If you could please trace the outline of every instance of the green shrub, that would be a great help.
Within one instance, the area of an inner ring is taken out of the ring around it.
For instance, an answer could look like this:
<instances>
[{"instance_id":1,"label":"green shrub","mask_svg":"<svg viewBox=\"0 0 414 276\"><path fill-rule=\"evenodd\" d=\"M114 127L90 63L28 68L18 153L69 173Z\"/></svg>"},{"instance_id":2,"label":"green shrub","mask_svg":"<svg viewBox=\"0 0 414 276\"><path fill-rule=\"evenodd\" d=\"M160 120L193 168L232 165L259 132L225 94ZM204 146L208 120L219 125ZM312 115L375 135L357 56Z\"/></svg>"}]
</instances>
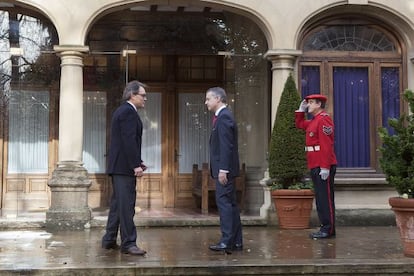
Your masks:
<instances>
[{"instance_id":1,"label":"green shrub","mask_svg":"<svg viewBox=\"0 0 414 276\"><path fill-rule=\"evenodd\" d=\"M290 75L287 79L280 100L271 136L269 151L269 174L271 178L275 180L272 189L287 189L292 186L296 188L309 188L303 180L307 170L306 163L306 157L304 149L305 143L305 135L304 131L295 127L295 111L301 102L301 98L298 93L293 77Z\"/></svg>"},{"instance_id":2,"label":"green shrub","mask_svg":"<svg viewBox=\"0 0 414 276\"><path fill-rule=\"evenodd\" d=\"M410 90L406 90L404 93L404 100L408 102L410 113L409 115L402 114L399 118L391 118L388 120L389 126L393 128L394 133L389 133L387 129L382 126L379 130L379 135L383 144L380 150L381 154L380 161L380 165L386 177L387 182L395 188L399 194L405 197L414 198L414 114L414 93Z\"/></svg>"}]
</instances>

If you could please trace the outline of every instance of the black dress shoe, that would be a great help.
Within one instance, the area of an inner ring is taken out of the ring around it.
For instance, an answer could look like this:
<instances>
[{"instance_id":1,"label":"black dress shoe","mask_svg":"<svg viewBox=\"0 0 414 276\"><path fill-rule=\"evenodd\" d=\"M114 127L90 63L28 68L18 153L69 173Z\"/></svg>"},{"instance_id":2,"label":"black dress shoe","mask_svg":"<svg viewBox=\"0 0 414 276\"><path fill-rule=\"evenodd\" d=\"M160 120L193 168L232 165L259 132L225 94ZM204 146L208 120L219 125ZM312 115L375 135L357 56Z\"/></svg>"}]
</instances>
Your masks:
<instances>
[{"instance_id":1,"label":"black dress shoe","mask_svg":"<svg viewBox=\"0 0 414 276\"><path fill-rule=\"evenodd\" d=\"M231 254L231 248L229 248L226 244L222 243L217 243L219 244L210 245L209 248L210 250L215 251L222 251L228 254Z\"/></svg>"},{"instance_id":2,"label":"black dress shoe","mask_svg":"<svg viewBox=\"0 0 414 276\"><path fill-rule=\"evenodd\" d=\"M234 251L242 251L243 249L243 244L240 244L236 243L235 245L234 243L233 250Z\"/></svg>"},{"instance_id":3,"label":"black dress shoe","mask_svg":"<svg viewBox=\"0 0 414 276\"><path fill-rule=\"evenodd\" d=\"M117 242L114 242L110 243L102 243L102 248L110 250L108 249L119 249L119 246L115 243Z\"/></svg>"},{"instance_id":4,"label":"black dress shoe","mask_svg":"<svg viewBox=\"0 0 414 276\"><path fill-rule=\"evenodd\" d=\"M310 234L310 238L315 239L322 239L334 237L334 235L331 235L325 232L319 231L318 232L312 233Z\"/></svg>"},{"instance_id":5,"label":"black dress shoe","mask_svg":"<svg viewBox=\"0 0 414 276\"><path fill-rule=\"evenodd\" d=\"M131 247L123 249L121 249L121 252L125 254L136 255L137 255L141 256L146 254L146 251L141 249L136 246L131 246Z\"/></svg>"}]
</instances>

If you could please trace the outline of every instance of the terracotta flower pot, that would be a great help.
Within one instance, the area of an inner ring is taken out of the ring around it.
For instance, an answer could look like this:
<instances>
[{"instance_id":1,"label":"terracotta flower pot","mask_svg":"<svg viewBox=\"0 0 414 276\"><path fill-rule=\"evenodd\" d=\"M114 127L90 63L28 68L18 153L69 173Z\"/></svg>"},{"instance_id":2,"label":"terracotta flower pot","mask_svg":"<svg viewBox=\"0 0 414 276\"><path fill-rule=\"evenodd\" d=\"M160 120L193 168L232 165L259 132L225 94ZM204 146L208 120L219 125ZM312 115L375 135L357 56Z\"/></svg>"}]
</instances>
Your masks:
<instances>
[{"instance_id":1,"label":"terracotta flower pot","mask_svg":"<svg viewBox=\"0 0 414 276\"><path fill-rule=\"evenodd\" d=\"M310 218L311 213L313 206L314 191L306 189L300 190L294 190L282 189L280 190L273 190L271 194L276 210L278 218L279 227L283 229L304 229L309 228Z\"/></svg>"},{"instance_id":2,"label":"terracotta flower pot","mask_svg":"<svg viewBox=\"0 0 414 276\"><path fill-rule=\"evenodd\" d=\"M389 203L396 216L396 223L399 230L404 250L404 255L408 257L414 257L414 199L406 199L398 197L389 197Z\"/></svg>"}]
</instances>

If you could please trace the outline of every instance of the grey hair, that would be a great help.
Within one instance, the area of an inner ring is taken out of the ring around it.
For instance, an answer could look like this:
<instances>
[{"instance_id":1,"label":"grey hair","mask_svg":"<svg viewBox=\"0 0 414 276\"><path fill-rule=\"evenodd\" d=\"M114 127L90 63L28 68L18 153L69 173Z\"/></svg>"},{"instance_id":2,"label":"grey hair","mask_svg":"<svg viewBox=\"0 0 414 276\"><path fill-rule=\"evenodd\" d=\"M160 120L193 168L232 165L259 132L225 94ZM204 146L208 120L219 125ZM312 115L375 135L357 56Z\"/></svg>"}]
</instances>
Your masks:
<instances>
[{"instance_id":1,"label":"grey hair","mask_svg":"<svg viewBox=\"0 0 414 276\"><path fill-rule=\"evenodd\" d=\"M122 100L125 101L129 100L133 95L135 95L139 94L139 89L142 87L146 88L146 85L136 80L135 80L126 84L125 88L123 92Z\"/></svg>"},{"instance_id":2,"label":"grey hair","mask_svg":"<svg viewBox=\"0 0 414 276\"><path fill-rule=\"evenodd\" d=\"M220 87L212 87L207 90L207 94L208 92L212 92L216 97L219 97L222 103L226 103L227 99L227 97L226 93L224 89Z\"/></svg>"}]
</instances>

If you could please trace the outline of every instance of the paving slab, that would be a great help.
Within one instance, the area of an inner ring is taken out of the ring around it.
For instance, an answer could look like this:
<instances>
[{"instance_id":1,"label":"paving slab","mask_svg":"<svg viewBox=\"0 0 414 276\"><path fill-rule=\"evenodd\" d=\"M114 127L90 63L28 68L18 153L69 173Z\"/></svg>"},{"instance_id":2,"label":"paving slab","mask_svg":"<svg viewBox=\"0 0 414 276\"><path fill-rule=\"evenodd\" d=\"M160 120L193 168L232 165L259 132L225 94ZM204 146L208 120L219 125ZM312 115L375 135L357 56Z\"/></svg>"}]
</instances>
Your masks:
<instances>
[{"instance_id":1,"label":"paving slab","mask_svg":"<svg viewBox=\"0 0 414 276\"><path fill-rule=\"evenodd\" d=\"M101 226L79 231L62 231L53 233L42 229L12 229L0 231L0 275L257 275L386 275L399 274L414 275L414 259L403 256L398 230L395 226L377 227L338 227L336 239L312 240L307 236L315 229L299 230L282 230L275 226L244 226L244 251L228 254L210 251L207 246L217 242L220 236L219 228L215 226L184 226L182 227L138 227L138 245L149 252L145 257L122 254L119 250L106 250L101 248L101 238L105 230Z\"/></svg>"}]
</instances>

